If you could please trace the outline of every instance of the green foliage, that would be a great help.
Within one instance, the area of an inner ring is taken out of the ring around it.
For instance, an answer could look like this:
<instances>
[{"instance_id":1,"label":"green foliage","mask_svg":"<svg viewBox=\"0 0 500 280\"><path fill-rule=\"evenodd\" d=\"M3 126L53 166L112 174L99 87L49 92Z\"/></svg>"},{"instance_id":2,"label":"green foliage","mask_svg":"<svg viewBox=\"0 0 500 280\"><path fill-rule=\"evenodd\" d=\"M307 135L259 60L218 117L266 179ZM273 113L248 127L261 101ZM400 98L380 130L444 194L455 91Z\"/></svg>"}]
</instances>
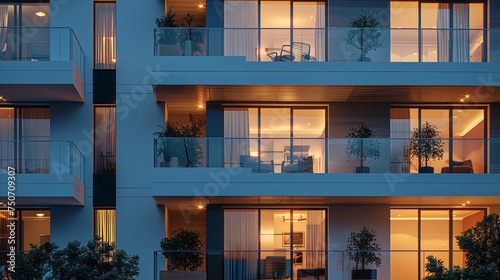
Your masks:
<instances>
[{"instance_id":1,"label":"green foliage","mask_svg":"<svg viewBox=\"0 0 500 280\"><path fill-rule=\"evenodd\" d=\"M443 261L433 256L428 256L425 267L427 274L424 280L487 280L500 279L500 217L496 214L490 214L458 236L456 236L459 248L465 252L467 268L462 268L455 266L450 270L443 265Z\"/></svg>"},{"instance_id":2,"label":"green foliage","mask_svg":"<svg viewBox=\"0 0 500 280\"><path fill-rule=\"evenodd\" d=\"M348 157L355 156L358 160L362 158L363 160L371 158L372 159L379 159L380 155L380 143L378 139L362 140L362 139L375 137L375 133L372 126L368 125L363 122L357 127L351 128L347 135L348 138L346 150Z\"/></svg>"},{"instance_id":3,"label":"green foliage","mask_svg":"<svg viewBox=\"0 0 500 280\"><path fill-rule=\"evenodd\" d=\"M458 246L465 252L466 258L466 264L468 269L475 271L485 268L490 268L495 270L496 279L500 279L500 222L498 214L490 214L470 228L465 231L459 236L457 236Z\"/></svg>"},{"instance_id":4,"label":"green foliage","mask_svg":"<svg viewBox=\"0 0 500 280\"><path fill-rule=\"evenodd\" d=\"M368 52L372 50L376 50L378 47L382 46L383 38L381 38L381 32L377 29L380 25L380 21L377 12L373 11L368 13L362 10L361 14L358 18L350 19L350 26L354 29L350 29L347 33L346 40L350 51L360 56L358 59L360 61L366 60L366 56Z\"/></svg>"},{"instance_id":5,"label":"green foliage","mask_svg":"<svg viewBox=\"0 0 500 280\"><path fill-rule=\"evenodd\" d=\"M203 160L203 152L199 139L193 139L201 136L205 125L205 121L198 119L195 120L192 114L189 114L189 124L184 124L176 122L166 122L165 127L161 126L162 130L154 133L157 138L157 150L159 157L160 155L165 162L170 162L172 157L178 157L180 166L196 166Z\"/></svg>"},{"instance_id":6,"label":"green foliage","mask_svg":"<svg viewBox=\"0 0 500 280\"><path fill-rule=\"evenodd\" d=\"M416 156L420 159L425 161L425 166L427 167L429 159L442 159L444 152L444 142L441 140L437 126L426 121L420 128L413 129L409 145L410 152L412 156Z\"/></svg>"},{"instance_id":7,"label":"green foliage","mask_svg":"<svg viewBox=\"0 0 500 280\"><path fill-rule=\"evenodd\" d=\"M32 246L31 250L27 253L20 255L21 262L21 266L16 265L16 271L13 275L13 279L41 279L58 280L62 279L83 280L96 280L100 279L113 280L123 279L126 280L133 279L139 275L139 257L136 255L130 256L123 250L116 250L114 245L104 242L98 238L88 242L87 245L83 245L78 241L69 242L66 248L58 250L56 245L51 243L46 243L40 246Z\"/></svg>"},{"instance_id":8,"label":"green foliage","mask_svg":"<svg viewBox=\"0 0 500 280\"><path fill-rule=\"evenodd\" d=\"M11 274L13 280L23 280L27 279L36 280L42 280L47 275L51 272L51 268L50 264L52 259L52 254L57 250L58 246L52 243L47 242L39 246L30 244L30 250L27 252L18 254L16 257L16 262L15 271Z\"/></svg>"},{"instance_id":9,"label":"green foliage","mask_svg":"<svg viewBox=\"0 0 500 280\"><path fill-rule=\"evenodd\" d=\"M172 12L172 8L174 7L170 7L170 8L164 16L160 17L155 19L156 26L159 27L176 27L179 26L175 23L176 13Z\"/></svg>"},{"instance_id":10,"label":"green foliage","mask_svg":"<svg viewBox=\"0 0 500 280\"><path fill-rule=\"evenodd\" d=\"M162 253L169 262L169 270L176 270L193 271L203 265L203 254L198 252L181 252L184 251L198 251L202 249L202 245L200 235L198 232L180 228L174 232L174 237L162 239L160 244L163 251L167 251ZM182 251L180 252L171 252L173 251Z\"/></svg>"},{"instance_id":11,"label":"green foliage","mask_svg":"<svg viewBox=\"0 0 500 280\"><path fill-rule=\"evenodd\" d=\"M348 240L347 251L350 261L354 266L355 270L365 270L371 263L377 267L381 266L381 255L380 251L381 249L380 245L377 240L377 236L375 230L364 226L357 232L351 232Z\"/></svg>"}]
</instances>

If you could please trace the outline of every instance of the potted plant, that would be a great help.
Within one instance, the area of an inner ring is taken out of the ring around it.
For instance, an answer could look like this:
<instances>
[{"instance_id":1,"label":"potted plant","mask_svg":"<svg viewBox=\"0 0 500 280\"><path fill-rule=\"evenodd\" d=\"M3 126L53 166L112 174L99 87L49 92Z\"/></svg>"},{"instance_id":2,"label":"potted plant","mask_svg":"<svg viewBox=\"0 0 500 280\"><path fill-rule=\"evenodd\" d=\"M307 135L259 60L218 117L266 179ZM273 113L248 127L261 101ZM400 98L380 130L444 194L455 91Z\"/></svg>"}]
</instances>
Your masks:
<instances>
[{"instance_id":1,"label":"potted plant","mask_svg":"<svg viewBox=\"0 0 500 280\"><path fill-rule=\"evenodd\" d=\"M176 13L172 11L172 7L171 7L164 16L155 19L156 26L159 27L156 31L157 39L157 50L159 55L180 55L180 47L178 37L178 31L174 28L179 26L175 23L176 19Z\"/></svg>"},{"instance_id":2,"label":"potted plant","mask_svg":"<svg viewBox=\"0 0 500 280\"><path fill-rule=\"evenodd\" d=\"M350 20L349 26L353 28L347 32L346 41L349 49L354 55L358 56L358 61L371 61L370 58L366 57L367 53L372 50L376 50L378 47L382 46L383 38L381 38L381 32L377 29L380 24L378 13L373 11L368 13L362 10L360 16Z\"/></svg>"},{"instance_id":3,"label":"potted plant","mask_svg":"<svg viewBox=\"0 0 500 280\"><path fill-rule=\"evenodd\" d=\"M162 253L168 262L168 271L162 271L160 278L165 280L170 279L206 279L206 271L195 271L204 264L203 257L203 253L197 251L202 251L202 244L199 232L181 228L175 230L173 237L167 237L161 240L160 245L164 252Z\"/></svg>"},{"instance_id":4,"label":"potted plant","mask_svg":"<svg viewBox=\"0 0 500 280\"><path fill-rule=\"evenodd\" d=\"M352 280L361 279L377 279L377 269L367 269L371 264L378 268L381 264L381 252L380 254L381 247L377 240L377 236L375 230L364 226L357 232L351 232L349 239L348 237L347 253L353 268L351 272Z\"/></svg>"},{"instance_id":5,"label":"potted plant","mask_svg":"<svg viewBox=\"0 0 500 280\"><path fill-rule=\"evenodd\" d=\"M373 127L362 122L359 126L351 128L347 135L348 138L347 143L346 152L349 158L352 156L356 157L360 163L360 167L356 167L356 173L370 173L370 168L363 165L364 160L369 159L373 159L377 160L380 156L380 143L378 139L371 139L367 140L366 138L371 138L375 137L375 133Z\"/></svg>"},{"instance_id":6,"label":"potted plant","mask_svg":"<svg viewBox=\"0 0 500 280\"><path fill-rule=\"evenodd\" d=\"M183 32L182 30L180 41L184 51L183 54L185 56L190 56L194 54L200 53L202 52L201 47L202 42L204 41L204 37L202 32L199 26L193 26L194 16L187 12L187 16L184 18L185 22Z\"/></svg>"},{"instance_id":7,"label":"potted plant","mask_svg":"<svg viewBox=\"0 0 500 280\"><path fill-rule=\"evenodd\" d=\"M200 141L194 138L200 137L202 134L202 130L205 124L204 120L197 119L195 120L192 114L189 114L189 125L176 122L167 122L164 127L160 125L162 130L154 133L158 138L156 141L157 156L161 157L160 167L179 167L177 166L192 167L200 164L203 158L203 150Z\"/></svg>"},{"instance_id":8,"label":"potted plant","mask_svg":"<svg viewBox=\"0 0 500 280\"><path fill-rule=\"evenodd\" d=\"M444 152L444 142L441 140L437 126L426 121L420 128L416 128L412 130L411 137L409 144L410 153L412 157L415 156L419 158L419 161L424 161L425 166L419 168L419 173L434 173L434 168L427 165L430 158L431 159L442 159Z\"/></svg>"}]
</instances>

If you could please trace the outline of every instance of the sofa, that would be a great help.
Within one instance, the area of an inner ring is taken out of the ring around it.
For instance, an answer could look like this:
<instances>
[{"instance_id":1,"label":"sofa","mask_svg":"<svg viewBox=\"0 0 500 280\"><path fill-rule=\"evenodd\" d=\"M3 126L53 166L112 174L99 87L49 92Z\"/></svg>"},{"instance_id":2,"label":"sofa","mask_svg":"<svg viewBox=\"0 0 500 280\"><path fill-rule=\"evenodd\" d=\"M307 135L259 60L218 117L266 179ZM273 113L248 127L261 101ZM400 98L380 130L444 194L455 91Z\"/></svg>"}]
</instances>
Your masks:
<instances>
[{"instance_id":1,"label":"sofa","mask_svg":"<svg viewBox=\"0 0 500 280\"><path fill-rule=\"evenodd\" d=\"M441 168L441 173L474 173L472 161L470 160L465 160L462 162L453 161L451 167L450 166Z\"/></svg>"},{"instance_id":2,"label":"sofa","mask_svg":"<svg viewBox=\"0 0 500 280\"><path fill-rule=\"evenodd\" d=\"M263 161L258 162L258 158L249 156L240 156L240 167L246 168L250 168L252 169L252 173L274 173L274 161L272 160L267 163Z\"/></svg>"}]
</instances>

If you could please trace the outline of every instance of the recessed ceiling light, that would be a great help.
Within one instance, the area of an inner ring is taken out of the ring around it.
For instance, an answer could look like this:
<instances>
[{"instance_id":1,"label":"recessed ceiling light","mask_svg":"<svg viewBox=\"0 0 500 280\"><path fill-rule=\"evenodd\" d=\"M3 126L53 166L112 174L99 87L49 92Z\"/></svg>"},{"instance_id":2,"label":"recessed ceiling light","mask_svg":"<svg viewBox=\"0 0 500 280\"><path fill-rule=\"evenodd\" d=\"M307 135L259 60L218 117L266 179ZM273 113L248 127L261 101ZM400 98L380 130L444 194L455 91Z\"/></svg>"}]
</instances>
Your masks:
<instances>
[{"instance_id":1,"label":"recessed ceiling light","mask_svg":"<svg viewBox=\"0 0 500 280\"><path fill-rule=\"evenodd\" d=\"M464 98L462 98L458 101L463 102L465 101Z\"/></svg>"},{"instance_id":2,"label":"recessed ceiling light","mask_svg":"<svg viewBox=\"0 0 500 280\"><path fill-rule=\"evenodd\" d=\"M198 4L198 8L204 8L204 5L202 4Z\"/></svg>"},{"instance_id":3,"label":"recessed ceiling light","mask_svg":"<svg viewBox=\"0 0 500 280\"><path fill-rule=\"evenodd\" d=\"M466 93L465 98L469 98L470 96L471 95L467 94Z\"/></svg>"},{"instance_id":4,"label":"recessed ceiling light","mask_svg":"<svg viewBox=\"0 0 500 280\"><path fill-rule=\"evenodd\" d=\"M200 209L204 209L204 206L202 205L198 205L197 208Z\"/></svg>"},{"instance_id":5,"label":"recessed ceiling light","mask_svg":"<svg viewBox=\"0 0 500 280\"><path fill-rule=\"evenodd\" d=\"M470 204L470 201L465 202L468 204Z\"/></svg>"},{"instance_id":6,"label":"recessed ceiling light","mask_svg":"<svg viewBox=\"0 0 500 280\"><path fill-rule=\"evenodd\" d=\"M46 13L42 11L39 11L35 13L36 16L41 17L45 17L46 15Z\"/></svg>"},{"instance_id":7,"label":"recessed ceiling light","mask_svg":"<svg viewBox=\"0 0 500 280\"><path fill-rule=\"evenodd\" d=\"M463 203L462 202L462 206L465 206L467 204Z\"/></svg>"},{"instance_id":8,"label":"recessed ceiling light","mask_svg":"<svg viewBox=\"0 0 500 280\"><path fill-rule=\"evenodd\" d=\"M46 215L43 213L36 213L36 216L40 217L44 217Z\"/></svg>"},{"instance_id":9,"label":"recessed ceiling light","mask_svg":"<svg viewBox=\"0 0 500 280\"><path fill-rule=\"evenodd\" d=\"M197 108L202 109L205 107L202 105L197 105Z\"/></svg>"}]
</instances>

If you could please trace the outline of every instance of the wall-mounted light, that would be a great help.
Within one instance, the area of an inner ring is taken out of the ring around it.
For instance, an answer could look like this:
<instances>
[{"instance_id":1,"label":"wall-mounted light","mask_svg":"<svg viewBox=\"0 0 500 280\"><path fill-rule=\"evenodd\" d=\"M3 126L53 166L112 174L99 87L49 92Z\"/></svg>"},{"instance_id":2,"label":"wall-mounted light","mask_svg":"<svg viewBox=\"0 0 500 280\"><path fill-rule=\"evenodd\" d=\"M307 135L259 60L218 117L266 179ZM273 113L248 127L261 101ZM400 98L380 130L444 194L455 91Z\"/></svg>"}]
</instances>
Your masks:
<instances>
[{"instance_id":1,"label":"wall-mounted light","mask_svg":"<svg viewBox=\"0 0 500 280\"><path fill-rule=\"evenodd\" d=\"M39 11L35 13L36 16L41 17L45 17L46 15L46 13L42 11Z\"/></svg>"}]
</instances>

